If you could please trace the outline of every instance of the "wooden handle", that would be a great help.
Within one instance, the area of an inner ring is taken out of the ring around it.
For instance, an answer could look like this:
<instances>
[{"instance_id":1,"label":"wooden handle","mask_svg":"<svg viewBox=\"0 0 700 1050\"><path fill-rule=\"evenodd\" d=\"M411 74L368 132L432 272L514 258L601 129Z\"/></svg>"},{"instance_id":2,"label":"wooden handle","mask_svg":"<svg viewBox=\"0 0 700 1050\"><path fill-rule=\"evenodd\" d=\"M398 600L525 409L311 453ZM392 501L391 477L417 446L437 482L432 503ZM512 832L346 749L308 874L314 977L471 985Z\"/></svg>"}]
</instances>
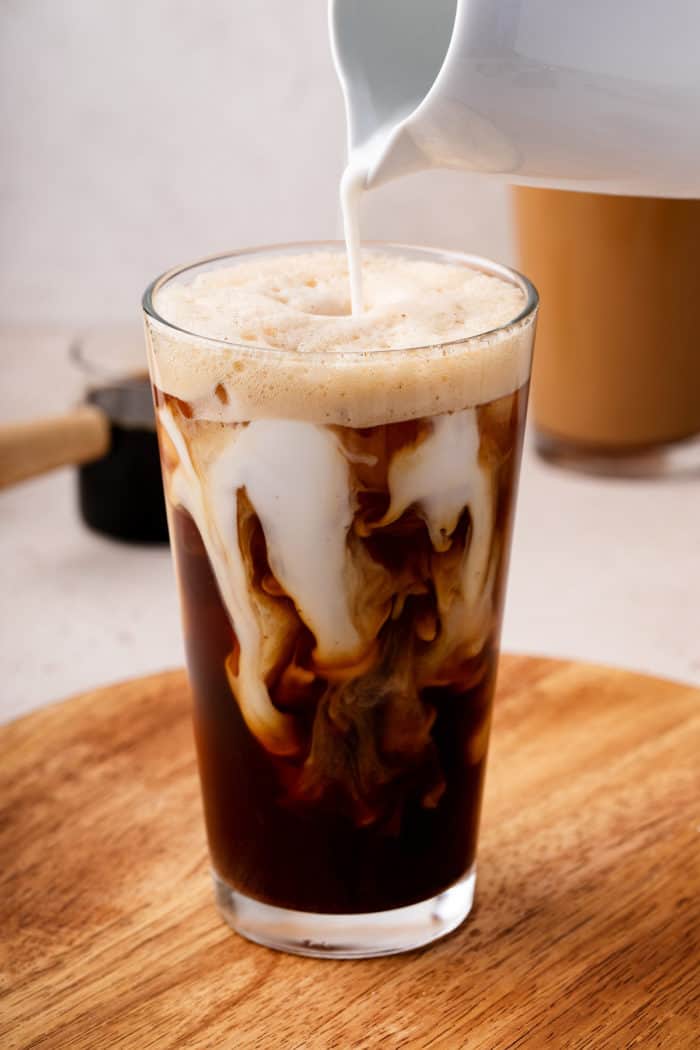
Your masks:
<instances>
[{"instance_id":1,"label":"wooden handle","mask_svg":"<svg viewBox=\"0 0 700 1050\"><path fill-rule=\"evenodd\" d=\"M104 413L92 406L84 405L66 415L0 426L0 488L51 470L60 466L88 462L104 455L108 451L110 443L110 424Z\"/></svg>"}]
</instances>

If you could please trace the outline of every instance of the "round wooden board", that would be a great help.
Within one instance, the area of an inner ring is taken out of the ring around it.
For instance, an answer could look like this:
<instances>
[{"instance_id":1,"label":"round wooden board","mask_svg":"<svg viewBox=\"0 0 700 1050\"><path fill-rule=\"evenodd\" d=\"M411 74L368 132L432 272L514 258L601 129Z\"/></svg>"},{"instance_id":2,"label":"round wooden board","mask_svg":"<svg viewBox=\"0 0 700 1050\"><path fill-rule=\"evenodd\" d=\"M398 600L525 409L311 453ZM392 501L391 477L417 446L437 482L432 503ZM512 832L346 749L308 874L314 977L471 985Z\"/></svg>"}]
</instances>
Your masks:
<instances>
[{"instance_id":1,"label":"round wooden board","mask_svg":"<svg viewBox=\"0 0 700 1050\"><path fill-rule=\"evenodd\" d=\"M222 924L212 904L184 673L172 672L105 688L38 712L1 730L3 1003L0 1007L0 1045L5 1048L156 1048L274 1048L428 1048L502 1050L506 1048L691 1048L700 1044L700 691L684 685L577 663L508 656L502 662L481 837L477 905L469 921L455 935L420 953L366 962L331 962L285 956L243 941Z\"/></svg>"}]
</instances>

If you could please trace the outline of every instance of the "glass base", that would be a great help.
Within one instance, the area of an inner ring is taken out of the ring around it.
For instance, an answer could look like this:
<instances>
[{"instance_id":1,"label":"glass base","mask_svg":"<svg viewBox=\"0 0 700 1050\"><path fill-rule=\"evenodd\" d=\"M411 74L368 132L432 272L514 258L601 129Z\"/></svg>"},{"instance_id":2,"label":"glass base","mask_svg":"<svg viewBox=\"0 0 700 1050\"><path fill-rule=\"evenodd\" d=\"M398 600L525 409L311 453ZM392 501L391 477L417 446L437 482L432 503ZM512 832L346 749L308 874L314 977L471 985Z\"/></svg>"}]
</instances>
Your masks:
<instances>
[{"instance_id":1,"label":"glass base","mask_svg":"<svg viewBox=\"0 0 700 1050\"><path fill-rule=\"evenodd\" d=\"M591 475L620 478L659 479L665 478L700 477L700 435L665 444L626 449L588 446L556 436L535 426L534 433L536 451L543 459L560 467Z\"/></svg>"},{"instance_id":2,"label":"glass base","mask_svg":"<svg viewBox=\"0 0 700 1050\"><path fill-rule=\"evenodd\" d=\"M395 954L422 947L452 932L466 919L472 907L476 880L476 870L474 864L461 880L438 895L410 906L381 912L354 914L322 914L298 911L268 905L237 892L212 871L217 906L223 918L235 931L251 941L279 951L320 958L356 959Z\"/></svg>"}]
</instances>

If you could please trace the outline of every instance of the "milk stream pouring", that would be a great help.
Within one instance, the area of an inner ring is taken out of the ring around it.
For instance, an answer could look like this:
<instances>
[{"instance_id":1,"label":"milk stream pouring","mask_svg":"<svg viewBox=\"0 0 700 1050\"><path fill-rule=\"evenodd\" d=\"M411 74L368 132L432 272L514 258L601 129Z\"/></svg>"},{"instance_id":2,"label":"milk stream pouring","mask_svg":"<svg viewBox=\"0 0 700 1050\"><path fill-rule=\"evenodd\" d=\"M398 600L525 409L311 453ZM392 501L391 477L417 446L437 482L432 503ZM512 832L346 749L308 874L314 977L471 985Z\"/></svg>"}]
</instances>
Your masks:
<instances>
[{"instance_id":1,"label":"milk stream pouring","mask_svg":"<svg viewBox=\"0 0 700 1050\"><path fill-rule=\"evenodd\" d=\"M700 4L692 0L551 0L330 0L330 27L334 59L345 98L348 126L349 163L341 187L355 311L361 309L357 208L361 192L398 177L434 167L455 168L494 175L519 184L647 196L700 197Z\"/></svg>"}]
</instances>

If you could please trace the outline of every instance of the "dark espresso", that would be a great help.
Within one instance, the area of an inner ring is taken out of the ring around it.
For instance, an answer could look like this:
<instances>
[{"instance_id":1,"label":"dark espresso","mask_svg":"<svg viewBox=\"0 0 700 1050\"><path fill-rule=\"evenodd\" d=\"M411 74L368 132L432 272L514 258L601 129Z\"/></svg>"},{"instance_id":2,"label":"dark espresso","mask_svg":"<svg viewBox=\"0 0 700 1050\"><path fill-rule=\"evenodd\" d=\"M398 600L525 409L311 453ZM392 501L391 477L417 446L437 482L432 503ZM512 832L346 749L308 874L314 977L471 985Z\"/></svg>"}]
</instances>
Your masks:
<instances>
[{"instance_id":1,"label":"dark espresso","mask_svg":"<svg viewBox=\"0 0 700 1050\"><path fill-rule=\"evenodd\" d=\"M269 615L285 625L276 655L266 666L265 683L272 704L293 726L295 746L290 754L273 753L249 727L236 698L239 646L200 532L186 509L171 501L171 528L183 606L188 665L194 698L194 722L210 851L214 869L232 888L263 902L292 909L328 913L362 913L396 908L430 898L458 881L474 863L494 686L503 595L526 402L526 388L476 408L479 463L488 473L493 504L487 555L490 602L477 630L466 612L463 642L445 644L444 610L473 538L472 512L465 505L450 532L436 538L415 504L391 519L389 478L394 458L430 439L441 416L360 429L328 426L349 461L354 512L347 538L382 614L373 644L350 665L325 666L318 661L313 634L272 570L263 527L244 488L230 495L250 585ZM193 421L189 404L157 392L157 406L169 410L186 442L224 424ZM161 430L166 492L174 453ZM320 551L318 573L324 572Z\"/></svg>"}]
</instances>

